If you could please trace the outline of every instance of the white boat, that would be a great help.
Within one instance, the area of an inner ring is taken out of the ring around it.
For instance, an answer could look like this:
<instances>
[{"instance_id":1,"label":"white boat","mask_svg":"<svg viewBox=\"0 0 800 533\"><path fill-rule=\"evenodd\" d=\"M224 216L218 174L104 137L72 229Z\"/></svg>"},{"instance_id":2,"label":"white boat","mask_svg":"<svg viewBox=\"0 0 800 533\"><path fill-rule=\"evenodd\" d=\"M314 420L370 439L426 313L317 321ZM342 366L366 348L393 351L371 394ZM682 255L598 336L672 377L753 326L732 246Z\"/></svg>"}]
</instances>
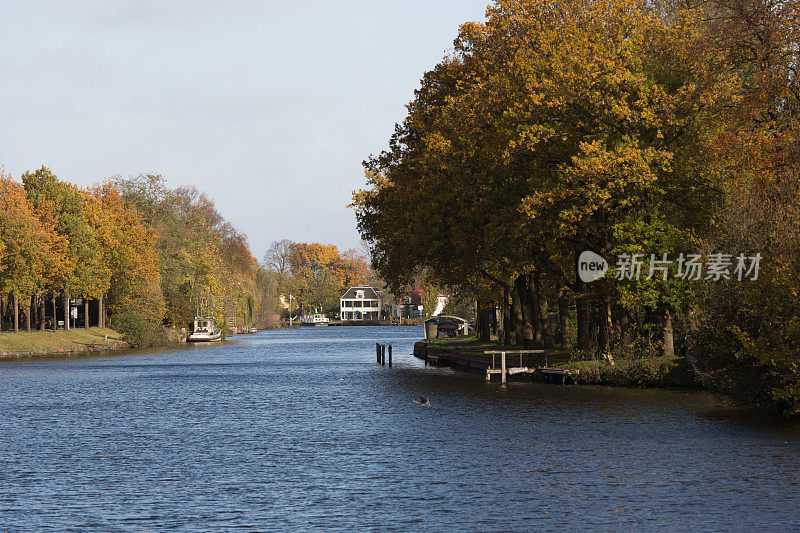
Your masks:
<instances>
[{"instance_id":1,"label":"white boat","mask_svg":"<svg viewBox=\"0 0 800 533\"><path fill-rule=\"evenodd\" d=\"M302 326L328 326L330 321L329 318L322 314L318 313L315 314L302 316L300 320Z\"/></svg>"},{"instance_id":2,"label":"white boat","mask_svg":"<svg viewBox=\"0 0 800 533\"><path fill-rule=\"evenodd\" d=\"M220 328L215 328L213 317L195 317L193 331L188 335L187 340L189 342L211 342L220 341L222 337Z\"/></svg>"}]
</instances>

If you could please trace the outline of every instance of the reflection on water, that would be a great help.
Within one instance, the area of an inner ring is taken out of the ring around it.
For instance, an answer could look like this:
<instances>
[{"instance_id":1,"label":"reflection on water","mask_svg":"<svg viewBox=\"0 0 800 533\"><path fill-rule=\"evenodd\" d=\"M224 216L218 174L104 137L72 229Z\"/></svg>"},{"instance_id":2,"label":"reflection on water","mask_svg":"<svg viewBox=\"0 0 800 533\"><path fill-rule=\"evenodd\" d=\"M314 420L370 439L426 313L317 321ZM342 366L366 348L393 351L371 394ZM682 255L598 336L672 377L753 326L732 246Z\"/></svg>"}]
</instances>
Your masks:
<instances>
[{"instance_id":1,"label":"reflection on water","mask_svg":"<svg viewBox=\"0 0 800 533\"><path fill-rule=\"evenodd\" d=\"M328 328L263 332L220 344L123 355L5 363L0 366L0 530L83 529L241 529L526 530L653 528L739 529L800 527L800 433L796 427L764 421L763 416L727 405L706 394L691 392L486 382L478 375L454 375L450 370L425 368L410 355L413 343L422 335L421 328ZM393 343L395 365L390 369L374 364L374 342ZM429 406L412 402L421 395L429 399Z\"/></svg>"}]
</instances>

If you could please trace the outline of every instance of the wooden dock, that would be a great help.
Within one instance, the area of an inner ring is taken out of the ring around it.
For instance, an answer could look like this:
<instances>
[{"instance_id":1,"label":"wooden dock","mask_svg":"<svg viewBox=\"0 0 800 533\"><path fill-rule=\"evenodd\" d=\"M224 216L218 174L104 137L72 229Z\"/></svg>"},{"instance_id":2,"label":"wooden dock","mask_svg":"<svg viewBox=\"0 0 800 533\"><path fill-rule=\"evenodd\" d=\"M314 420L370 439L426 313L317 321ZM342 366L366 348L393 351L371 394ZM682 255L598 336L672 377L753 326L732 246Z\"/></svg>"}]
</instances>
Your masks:
<instances>
[{"instance_id":1,"label":"wooden dock","mask_svg":"<svg viewBox=\"0 0 800 533\"><path fill-rule=\"evenodd\" d=\"M491 381L492 376L499 375L501 382L505 383L509 376L527 376L531 378L554 383L566 383L569 378L578 374L578 370L556 368L549 365L549 354L544 350L486 350L483 355L460 352L456 350L444 350L433 347L424 342L415 343L413 355L425 361L426 365L445 366L458 370L485 375L487 381ZM491 359L485 356L492 355Z\"/></svg>"},{"instance_id":2,"label":"wooden dock","mask_svg":"<svg viewBox=\"0 0 800 533\"><path fill-rule=\"evenodd\" d=\"M506 350L496 351L492 350L483 352L487 355L492 354L492 363L491 367L486 369L486 380L491 381L492 375L500 374L501 378L501 382L506 384L507 376L519 374L539 374L551 382L558 380L561 384L565 383L567 377L578 372L575 370L568 370L548 367L547 363L546 352L543 350ZM523 354L540 354L545 355L544 366L531 367L523 366ZM509 356L519 355L519 365L511 367L507 365L510 361L506 359ZM500 355L500 368L496 368L496 356Z\"/></svg>"}]
</instances>

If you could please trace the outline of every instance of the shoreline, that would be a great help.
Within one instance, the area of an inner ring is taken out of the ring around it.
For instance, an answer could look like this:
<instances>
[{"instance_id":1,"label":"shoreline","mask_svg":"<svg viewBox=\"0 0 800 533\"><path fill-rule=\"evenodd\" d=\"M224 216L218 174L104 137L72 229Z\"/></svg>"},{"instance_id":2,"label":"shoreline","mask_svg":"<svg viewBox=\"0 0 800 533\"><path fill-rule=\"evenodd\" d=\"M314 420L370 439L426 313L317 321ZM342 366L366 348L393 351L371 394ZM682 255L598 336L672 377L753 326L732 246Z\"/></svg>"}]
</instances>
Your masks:
<instances>
[{"instance_id":1,"label":"shoreline","mask_svg":"<svg viewBox=\"0 0 800 533\"><path fill-rule=\"evenodd\" d=\"M583 361L573 361L558 351L554 351L549 357L545 357L543 365L541 359L531 366L541 367L538 371L507 376L510 381L553 381L553 373L542 373L541 368L562 371L559 378L564 384L587 385L600 385L620 387L662 388L706 391L713 392L703 385L684 357L664 358L647 358L632 360L618 360L614 366L604 361L587 360ZM415 342L413 356L435 366L444 366L469 373L486 375L486 370L492 367L492 359L463 340L447 340L439 339L433 344L426 340ZM516 367L516 355L509 354L509 368ZM501 350L495 343L491 348L487 344L486 349ZM518 348L514 346L506 348L510 351ZM499 359L495 365L499 367Z\"/></svg>"},{"instance_id":2,"label":"shoreline","mask_svg":"<svg viewBox=\"0 0 800 533\"><path fill-rule=\"evenodd\" d=\"M50 330L13 333L9 332L0 332L0 361L10 360L28 357L44 357L82 355L96 353L113 352L126 349L130 346L119 332L108 328L94 328L74 328L68 331L63 330L55 331Z\"/></svg>"},{"instance_id":3,"label":"shoreline","mask_svg":"<svg viewBox=\"0 0 800 533\"><path fill-rule=\"evenodd\" d=\"M387 321L366 320L364 321L332 321L323 326L310 325L294 324L290 327L287 321L275 326L268 326L260 329L266 330L279 329L294 329L303 328L326 327L346 327L367 326L374 327L378 326L385 327L423 327L423 323L406 323L400 324Z\"/></svg>"}]
</instances>

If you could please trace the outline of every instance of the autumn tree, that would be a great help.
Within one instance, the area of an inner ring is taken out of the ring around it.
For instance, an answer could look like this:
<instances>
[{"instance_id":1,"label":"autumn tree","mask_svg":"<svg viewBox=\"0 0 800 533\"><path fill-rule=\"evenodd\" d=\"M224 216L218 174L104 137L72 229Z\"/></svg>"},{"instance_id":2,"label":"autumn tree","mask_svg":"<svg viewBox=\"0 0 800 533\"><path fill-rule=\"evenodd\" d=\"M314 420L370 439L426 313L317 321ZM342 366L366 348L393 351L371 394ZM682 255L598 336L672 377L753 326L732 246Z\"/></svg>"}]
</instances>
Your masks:
<instances>
[{"instance_id":1,"label":"autumn tree","mask_svg":"<svg viewBox=\"0 0 800 533\"><path fill-rule=\"evenodd\" d=\"M290 270L290 261L293 250L294 243L288 239L283 239L272 243L264 254L263 263L270 270L282 276L289 274Z\"/></svg>"},{"instance_id":2,"label":"autumn tree","mask_svg":"<svg viewBox=\"0 0 800 533\"><path fill-rule=\"evenodd\" d=\"M797 143L800 133L797 118L800 107L800 89L797 72L800 56L797 2L781 0L736 0L701 3L709 40L729 58L730 65L741 80L739 101L728 109L727 127L711 157L727 162L720 175L725 197L716 214L714 227L702 236L706 247L760 255L764 258L757 279L744 284L734 280L706 285L701 296L706 304L698 310L695 338L696 358L704 380L709 387L766 405L778 406L786 415L800 415L800 330L797 318L800 314L800 286L797 275L800 265L800 213L797 200L800 196L800 173Z\"/></svg>"},{"instance_id":3,"label":"autumn tree","mask_svg":"<svg viewBox=\"0 0 800 533\"><path fill-rule=\"evenodd\" d=\"M265 294L264 288L258 284L266 279L257 277L258 266L250 251L245 235L234 228L219 212L210 198L194 187L186 186L173 189L168 188L163 177L158 175L142 175L132 178L116 179L113 184L121 193L123 201L135 205L142 218L143 223L154 230L157 236L154 246L158 253L161 283L166 309L164 320L167 325L189 325L196 314L213 314L221 321L231 318L246 324L252 324Z\"/></svg>"},{"instance_id":4,"label":"autumn tree","mask_svg":"<svg viewBox=\"0 0 800 533\"><path fill-rule=\"evenodd\" d=\"M704 46L697 13L687 9L662 18L647 4L633 1L565 2L556 5L536 0L503 0L490 7L486 24L468 23L461 27L454 54L425 75L404 123L398 127L388 151L366 162L368 188L354 195L360 230L373 247L375 265L386 279L401 283L416 270L427 268L448 284L470 284L478 275L495 283L494 299L510 305L517 338L532 342L545 338L546 297L566 287L577 297L578 344L585 352L590 350L590 302L596 298L609 310L610 297L585 288L575 274L575 257L585 248L607 253L614 245L615 226L643 212L656 213L686 227L703 228L710 218L710 207L719 201L714 163L702 154L713 144L722 109L731 102L734 79L722 68L716 51ZM569 331L567 317L562 313L562 332Z\"/></svg>"},{"instance_id":5,"label":"autumn tree","mask_svg":"<svg viewBox=\"0 0 800 533\"><path fill-rule=\"evenodd\" d=\"M0 174L0 253L0 294L10 294L12 299L13 317L13 326L15 333L20 328L18 315L20 299L25 303L25 315L26 329L30 332L30 298L42 290L50 268L58 261L56 255L60 250L62 241L56 233L53 225L48 225L41 220L29 202L24 188L5 174Z\"/></svg>"}]
</instances>

